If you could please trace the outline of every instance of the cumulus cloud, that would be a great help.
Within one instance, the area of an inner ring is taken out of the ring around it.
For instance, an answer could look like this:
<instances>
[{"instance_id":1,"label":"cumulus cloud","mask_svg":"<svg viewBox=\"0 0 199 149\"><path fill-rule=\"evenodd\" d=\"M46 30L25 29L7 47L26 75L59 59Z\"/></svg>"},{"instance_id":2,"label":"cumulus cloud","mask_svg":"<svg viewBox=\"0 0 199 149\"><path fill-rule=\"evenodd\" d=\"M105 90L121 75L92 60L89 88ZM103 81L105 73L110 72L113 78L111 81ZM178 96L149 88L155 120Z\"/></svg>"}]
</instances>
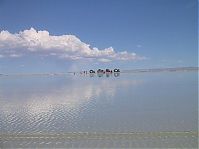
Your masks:
<instances>
[{"instance_id":1,"label":"cumulus cloud","mask_svg":"<svg viewBox=\"0 0 199 149\"><path fill-rule=\"evenodd\" d=\"M83 42L78 38L74 35L62 35L58 36L50 35L48 31L44 30L45 31L38 31L33 28L28 29L30 30L25 30L18 33L13 34L7 31L1 31L0 34L0 57L19 57L31 54L35 54L51 56L55 56L59 58L74 60L88 59L91 60L97 60L101 62L108 62L116 60L137 60L144 59L144 57L139 56L135 53L130 53L126 51L118 52L117 52L111 47L103 49L99 49L95 47L93 48L88 44Z\"/></svg>"}]
</instances>

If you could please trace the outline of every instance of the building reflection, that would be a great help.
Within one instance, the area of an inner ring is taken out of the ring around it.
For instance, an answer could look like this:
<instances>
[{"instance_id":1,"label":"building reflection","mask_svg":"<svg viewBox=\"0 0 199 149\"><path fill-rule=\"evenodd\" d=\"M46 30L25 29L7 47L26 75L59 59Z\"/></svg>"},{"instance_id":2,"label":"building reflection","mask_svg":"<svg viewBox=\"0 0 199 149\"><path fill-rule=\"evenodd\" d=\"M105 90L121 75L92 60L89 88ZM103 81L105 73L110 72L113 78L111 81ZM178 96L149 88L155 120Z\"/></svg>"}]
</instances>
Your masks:
<instances>
[{"instance_id":1,"label":"building reflection","mask_svg":"<svg viewBox=\"0 0 199 149\"><path fill-rule=\"evenodd\" d=\"M97 73L98 78L99 77L103 77L104 73Z\"/></svg>"},{"instance_id":2,"label":"building reflection","mask_svg":"<svg viewBox=\"0 0 199 149\"><path fill-rule=\"evenodd\" d=\"M115 72L114 75L114 77L119 77L120 75L120 73L119 72Z\"/></svg>"}]
</instances>

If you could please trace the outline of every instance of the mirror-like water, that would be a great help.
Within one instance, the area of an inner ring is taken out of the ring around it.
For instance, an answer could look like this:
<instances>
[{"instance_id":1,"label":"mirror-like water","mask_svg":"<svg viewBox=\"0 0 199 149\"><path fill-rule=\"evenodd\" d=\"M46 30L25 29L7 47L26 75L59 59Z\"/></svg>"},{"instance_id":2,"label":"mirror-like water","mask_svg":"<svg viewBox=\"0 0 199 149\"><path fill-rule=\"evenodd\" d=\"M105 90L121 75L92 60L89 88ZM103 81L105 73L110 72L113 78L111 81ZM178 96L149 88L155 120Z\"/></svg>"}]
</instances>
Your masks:
<instances>
[{"instance_id":1,"label":"mirror-like water","mask_svg":"<svg viewBox=\"0 0 199 149\"><path fill-rule=\"evenodd\" d=\"M163 72L159 73L122 73L119 75L105 76L107 75L99 76L68 75L62 76L14 76L0 77L0 132L2 139L5 134L13 135L24 134L65 134L73 132L82 133L80 132L95 133L119 133L140 132L144 133L149 132L194 132L198 132L198 95L197 72ZM197 137L193 136L192 140L188 137L184 140L188 147L196 147L197 141ZM9 147L17 143L12 140L12 144L7 138L7 143L2 141L0 145ZM62 143L67 141L59 140Z\"/></svg>"}]
</instances>

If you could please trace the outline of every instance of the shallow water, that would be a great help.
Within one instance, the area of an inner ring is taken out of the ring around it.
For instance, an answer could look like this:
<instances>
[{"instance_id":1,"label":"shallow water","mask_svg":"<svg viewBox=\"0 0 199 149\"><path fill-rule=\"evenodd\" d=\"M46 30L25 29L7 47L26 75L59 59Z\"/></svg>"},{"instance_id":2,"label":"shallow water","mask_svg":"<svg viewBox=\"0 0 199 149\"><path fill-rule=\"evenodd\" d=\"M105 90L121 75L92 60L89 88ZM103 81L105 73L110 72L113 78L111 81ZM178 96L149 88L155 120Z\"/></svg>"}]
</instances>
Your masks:
<instances>
[{"instance_id":1,"label":"shallow water","mask_svg":"<svg viewBox=\"0 0 199 149\"><path fill-rule=\"evenodd\" d=\"M190 147L197 147L198 117L198 96L197 71L191 71L189 72L131 73L122 73L118 75L103 76L77 75L49 76L12 76L0 77L0 133L1 137L0 147L68 147L101 147ZM136 138L135 132L140 132L144 134ZM49 139L52 134L62 136ZM42 139L37 136L46 135L47 138ZM19 135L29 135L20 139ZM26 139L37 134L36 138ZM92 140L93 134L97 134L97 137ZM161 132L172 132L167 134L162 135ZM113 136L107 140L106 137L112 134ZM127 134L124 136L119 136L123 133ZM147 135L150 131L153 135ZM8 138L4 135L10 135ZM88 132L88 136L84 134ZM83 134L84 138L80 138ZM179 136L178 132L182 133Z\"/></svg>"}]
</instances>

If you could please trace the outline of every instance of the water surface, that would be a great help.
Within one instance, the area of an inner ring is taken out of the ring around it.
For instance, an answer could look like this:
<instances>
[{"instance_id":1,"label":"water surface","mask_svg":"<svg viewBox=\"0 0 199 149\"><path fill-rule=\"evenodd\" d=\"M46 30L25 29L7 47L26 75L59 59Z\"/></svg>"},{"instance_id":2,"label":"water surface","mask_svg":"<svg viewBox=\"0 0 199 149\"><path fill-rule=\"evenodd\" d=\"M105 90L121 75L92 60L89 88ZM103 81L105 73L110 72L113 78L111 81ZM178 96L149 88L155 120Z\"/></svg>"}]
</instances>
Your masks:
<instances>
[{"instance_id":1,"label":"water surface","mask_svg":"<svg viewBox=\"0 0 199 149\"><path fill-rule=\"evenodd\" d=\"M191 71L189 72L131 73L122 73L118 75L103 76L77 75L49 76L14 76L0 77L0 134L4 135L6 134L13 135L24 134L52 134L81 133L97 133L101 134L106 133L127 133L140 132L144 133L151 132L198 132L198 103L197 94L198 90L197 79L197 72ZM186 142L185 146L190 147L197 147L197 137L194 135L192 139L188 138L182 141ZM1 144L8 147L13 144L8 141ZM183 142L173 141L180 144ZM67 142L63 140L59 142ZM164 143L163 147L167 146Z\"/></svg>"}]
</instances>

